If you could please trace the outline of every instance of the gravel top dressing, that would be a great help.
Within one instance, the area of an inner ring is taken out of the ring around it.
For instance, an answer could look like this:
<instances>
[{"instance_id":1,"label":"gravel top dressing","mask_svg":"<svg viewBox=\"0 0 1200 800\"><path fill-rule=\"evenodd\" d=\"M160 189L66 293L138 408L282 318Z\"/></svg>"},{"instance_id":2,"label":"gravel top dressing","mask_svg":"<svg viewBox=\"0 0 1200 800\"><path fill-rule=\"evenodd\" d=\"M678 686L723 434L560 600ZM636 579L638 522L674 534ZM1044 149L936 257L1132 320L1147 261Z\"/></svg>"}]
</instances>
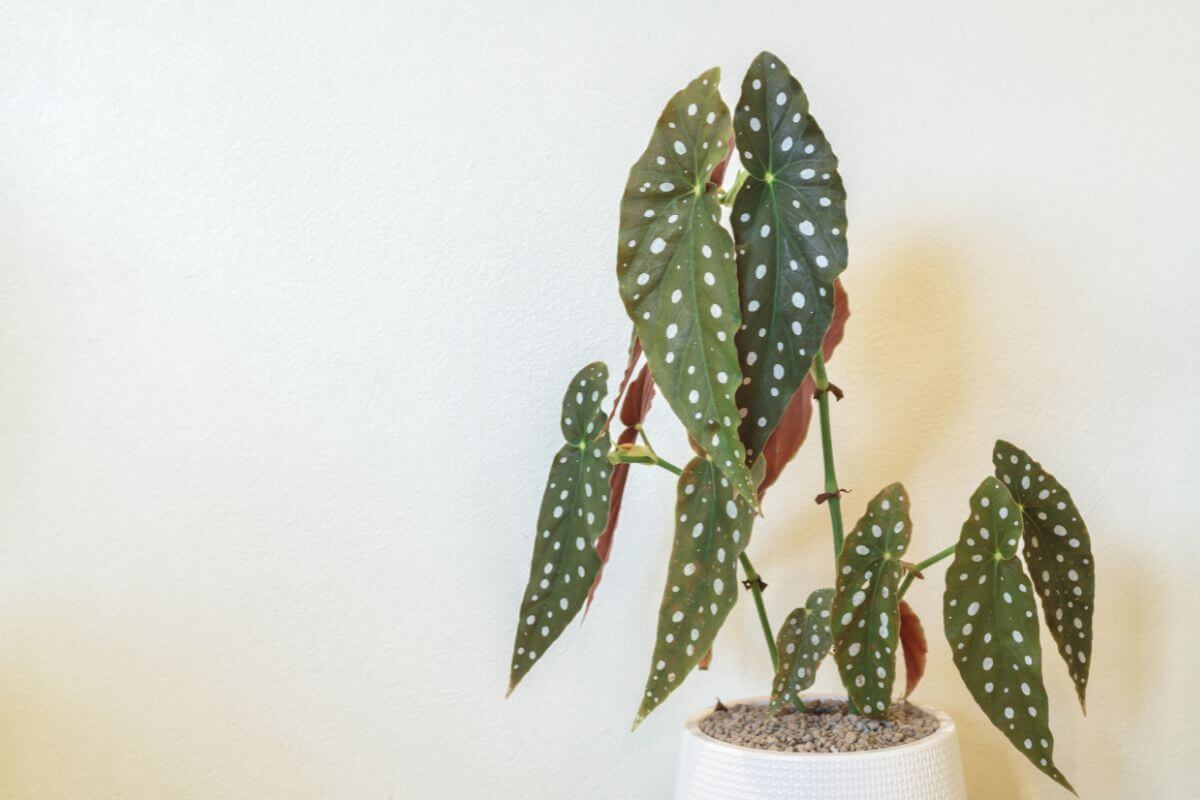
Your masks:
<instances>
[{"instance_id":1,"label":"gravel top dressing","mask_svg":"<svg viewBox=\"0 0 1200 800\"><path fill-rule=\"evenodd\" d=\"M766 705L737 704L727 708L720 707L700 722L700 731L720 741L763 750L793 752L832 753L877 750L914 742L935 732L940 727L936 717L906 702L894 703L887 719L879 720L848 714L846 701L831 701L806 703L806 713L799 713L787 708L774 717L768 715Z\"/></svg>"}]
</instances>

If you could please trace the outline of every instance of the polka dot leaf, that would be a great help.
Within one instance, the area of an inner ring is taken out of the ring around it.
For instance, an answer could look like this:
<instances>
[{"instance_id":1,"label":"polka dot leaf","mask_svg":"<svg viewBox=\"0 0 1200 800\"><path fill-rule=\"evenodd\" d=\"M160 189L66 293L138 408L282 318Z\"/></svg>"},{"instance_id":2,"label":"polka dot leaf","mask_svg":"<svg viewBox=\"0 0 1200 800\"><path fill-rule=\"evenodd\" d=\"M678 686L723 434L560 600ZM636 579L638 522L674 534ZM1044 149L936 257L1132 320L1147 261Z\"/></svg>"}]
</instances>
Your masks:
<instances>
[{"instance_id":1,"label":"polka dot leaf","mask_svg":"<svg viewBox=\"0 0 1200 800\"><path fill-rule=\"evenodd\" d=\"M1024 525L1023 556L1042 604L1045 621L1074 682L1081 706L1086 710L1086 694L1092 647L1092 624L1095 585L1094 564L1088 530L1068 491L1024 451L1004 441L996 441L993 456L996 476L1002 480L1022 510Z\"/></svg>"},{"instance_id":2,"label":"polka dot leaf","mask_svg":"<svg viewBox=\"0 0 1200 800\"><path fill-rule=\"evenodd\" d=\"M808 101L801 86L777 57L764 51L755 59L744 79L734 121L738 153L749 176L735 199L732 215L743 326L736 339L741 368L748 381L738 389L738 406L747 410L740 435L752 456L761 452L807 373L834 314L834 279L845 269L847 261L845 192L838 171L838 161L816 120L809 113Z\"/></svg>"},{"instance_id":3,"label":"polka dot leaf","mask_svg":"<svg viewBox=\"0 0 1200 800\"><path fill-rule=\"evenodd\" d=\"M754 518L752 510L712 461L702 456L689 461L679 480L674 541L660 610L651 669L635 726L664 701L711 649L717 634L737 599L738 584L737 569L738 558L748 543Z\"/></svg>"},{"instance_id":4,"label":"polka dot leaf","mask_svg":"<svg viewBox=\"0 0 1200 800\"><path fill-rule=\"evenodd\" d=\"M754 502L754 488L738 434L739 416L734 394L742 379L734 341L740 320L732 238L720 223L720 209L710 176L725 157L732 134L729 112L718 92L719 69L703 73L667 103L645 152L632 167L622 201L617 272L621 297L634 324L658 389L693 438L711 456L739 493Z\"/></svg>"},{"instance_id":5,"label":"polka dot leaf","mask_svg":"<svg viewBox=\"0 0 1200 800\"><path fill-rule=\"evenodd\" d=\"M1049 726L1047 697L1042 678L1039 630L1033 588L1016 554L1023 530L1021 510L1000 480L988 476L970 499L970 516L964 524L953 560L947 570L943 612L946 637L950 644L955 665L976 702L996 727L1039 769L1073 793L1074 789L1053 763L1053 738Z\"/></svg>"},{"instance_id":6,"label":"polka dot leaf","mask_svg":"<svg viewBox=\"0 0 1200 800\"><path fill-rule=\"evenodd\" d=\"M607 391L607 368L599 361L584 368L571 381L562 403L561 429L567 442L554 456L540 510L528 584L522 601L510 672L510 693L582 608L601 563L594 546L608 518L610 498L609 477L612 467L606 459L611 444L607 432L597 435L607 419L601 405Z\"/></svg>"},{"instance_id":7,"label":"polka dot leaf","mask_svg":"<svg viewBox=\"0 0 1200 800\"><path fill-rule=\"evenodd\" d=\"M838 571L832 623L836 659L843 684L860 714L873 717L884 717L889 709L896 672L899 623L898 590L901 574L900 562L908 546L912 528L906 491L900 483L894 483L884 489L870 501L866 513L846 537L837 565Z\"/></svg>"},{"instance_id":8,"label":"polka dot leaf","mask_svg":"<svg viewBox=\"0 0 1200 800\"><path fill-rule=\"evenodd\" d=\"M834 593L833 588L813 591L807 600L806 605L793 611L787 618L780 629L776 643L779 656L779 667L774 678L769 708L773 715L790 704L799 710L803 707L798 695L813 685L819 665L831 648L833 639L830 623L830 616Z\"/></svg>"}]
</instances>

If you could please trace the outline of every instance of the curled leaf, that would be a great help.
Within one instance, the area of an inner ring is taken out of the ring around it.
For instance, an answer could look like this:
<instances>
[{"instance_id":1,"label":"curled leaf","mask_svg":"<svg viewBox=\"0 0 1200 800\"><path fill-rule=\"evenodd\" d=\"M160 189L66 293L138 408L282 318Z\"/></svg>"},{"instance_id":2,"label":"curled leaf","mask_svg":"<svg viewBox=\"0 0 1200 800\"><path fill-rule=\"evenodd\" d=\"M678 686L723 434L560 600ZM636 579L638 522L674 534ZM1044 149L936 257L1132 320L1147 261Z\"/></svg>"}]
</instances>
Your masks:
<instances>
[{"instance_id":1,"label":"curled leaf","mask_svg":"<svg viewBox=\"0 0 1200 800\"><path fill-rule=\"evenodd\" d=\"M928 645L923 626L917 614L906 601L901 600L899 607L900 629L899 633L906 669L906 683L904 697L909 697L915 689L925 672Z\"/></svg>"},{"instance_id":2,"label":"curled leaf","mask_svg":"<svg viewBox=\"0 0 1200 800\"><path fill-rule=\"evenodd\" d=\"M521 606L510 671L510 693L582 608L601 561L594 546L608 516L610 496L609 478L612 467L605 458L610 445L607 433L594 438L606 419L601 404L606 393L607 367L598 361L581 370L570 382L562 403L561 428L567 442L554 457L540 509L530 574Z\"/></svg>"},{"instance_id":3,"label":"curled leaf","mask_svg":"<svg viewBox=\"0 0 1200 800\"><path fill-rule=\"evenodd\" d=\"M779 666L774 678L769 708L771 714L777 713L790 703L799 710L803 707L799 695L813 685L819 665L831 648L833 641L830 619L834 589L823 589L812 592L804 606L793 611L781 626L777 639Z\"/></svg>"},{"instance_id":4,"label":"curled leaf","mask_svg":"<svg viewBox=\"0 0 1200 800\"><path fill-rule=\"evenodd\" d=\"M1048 472L1024 451L1005 441L996 441L993 456L996 476L1002 480L1022 510L1024 545L1022 553L1034 585L1042 602L1044 619L1073 680L1080 704L1086 711L1086 693L1092 649L1092 624L1095 589L1095 568L1088 530L1068 491Z\"/></svg>"},{"instance_id":5,"label":"curled leaf","mask_svg":"<svg viewBox=\"0 0 1200 800\"><path fill-rule=\"evenodd\" d=\"M1039 632L1033 589L1016 554L1023 528L1021 512L1002 482L989 475L971 497L969 518L964 522L954 558L947 571L944 604L945 635L951 647L956 667L978 705L993 723L1025 757L1047 775L1074 793L1072 786L1053 763L1053 737L1049 726L1047 697L1042 677Z\"/></svg>"},{"instance_id":6,"label":"curled leaf","mask_svg":"<svg viewBox=\"0 0 1200 800\"><path fill-rule=\"evenodd\" d=\"M894 482L870 501L866 513L847 536L838 559L838 573L832 627L835 641L836 659L843 683L854 706L864 715L878 718L886 715L891 702L891 693L895 678L896 649L898 642L898 587L901 573L900 560L908 547L912 526L908 511L907 493L901 484Z\"/></svg>"}]
</instances>

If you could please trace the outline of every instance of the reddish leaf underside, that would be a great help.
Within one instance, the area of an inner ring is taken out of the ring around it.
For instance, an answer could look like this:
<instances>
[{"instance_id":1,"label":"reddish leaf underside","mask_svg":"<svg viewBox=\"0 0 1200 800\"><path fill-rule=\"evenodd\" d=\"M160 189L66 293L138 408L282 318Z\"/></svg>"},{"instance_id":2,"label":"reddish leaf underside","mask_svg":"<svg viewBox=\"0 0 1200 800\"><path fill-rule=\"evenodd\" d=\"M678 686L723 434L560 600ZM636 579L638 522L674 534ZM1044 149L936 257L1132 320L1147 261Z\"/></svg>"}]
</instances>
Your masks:
<instances>
[{"instance_id":1,"label":"reddish leaf underside","mask_svg":"<svg viewBox=\"0 0 1200 800\"><path fill-rule=\"evenodd\" d=\"M900 643L903 651L906 671L905 699L910 696L924 675L928 646L922 623L916 613L906 601L901 601L899 608L900 625L899 629Z\"/></svg>"},{"instance_id":2,"label":"reddish leaf underside","mask_svg":"<svg viewBox=\"0 0 1200 800\"><path fill-rule=\"evenodd\" d=\"M643 422L651 406L654 395L654 381L648 369L644 364L636 379L629 384L619 410L620 421L626 426L616 441L618 445L635 443L638 436L637 426ZM596 551L600 558L600 565L588 595L584 610L586 616L603 575L604 567L609 559L615 530L618 523L623 494L630 465L623 463L615 466L610 479L611 499L608 518L605 527L596 543ZM641 351L635 340L631 355ZM637 355L631 361L630 373ZM609 417L618 415L616 411Z\"/></svg>"},{"instance_id":3,"label":"reddish leaf underside","mask_svg":"<svg viewBox=\"0 0 1200 800\"><path fill-rule=\"evenodd\" d=\"M610 413L607 418L600 432L601 435L607 431L614 419L618 416L618 412L624 409L623 400L639 359L643 353L641 342L635 331L630 342L627 365Z\"/></svg>"},{"instance_id":4,"label":"reddish leaf underside","mask_svg":"<svg viewBox=\"0 0 1200 800\"><path fill-rule=\"evenodd\" d=\"M763 454L766 464L764 479L759 488L760 501L766 491L778 478L786 466L795 456L805 440L813 415L814 396L816 385L810 372L804 379L787 406L778 426L764 446ZM846 323L850 314L847 294L840 280L834 283L834 308L831 323L823 339L822 350L825 359L829 360L844 335Z\"/></svg>"}]
</instances>

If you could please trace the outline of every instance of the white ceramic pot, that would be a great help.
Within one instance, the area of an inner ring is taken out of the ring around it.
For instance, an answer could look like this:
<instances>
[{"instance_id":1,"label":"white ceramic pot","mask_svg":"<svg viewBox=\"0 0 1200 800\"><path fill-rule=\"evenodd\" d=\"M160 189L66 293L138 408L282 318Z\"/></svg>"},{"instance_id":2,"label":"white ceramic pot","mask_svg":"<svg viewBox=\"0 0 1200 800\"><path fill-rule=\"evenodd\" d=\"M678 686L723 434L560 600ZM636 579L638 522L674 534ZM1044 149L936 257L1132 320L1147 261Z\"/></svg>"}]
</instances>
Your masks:
<instances>
[{"instance_id":1,"label":"white ceramic pot","mask_svg":"<svg viewBox=\"0 0 1200 800\"><path fill-rule=\"evenodd\" d=\"M839 753L796 753L759 750L718 741L701 732L699 723L712 712L707 710L692 717L686 724L676 780L675 800L877 800L967 800L955 724L946 714L921 706L926 711L936 716L941 727L934 733L916 742L876 751ZM762 704L765 697L734 702ZM830 699L829 695L811 695L805 700Z\"/></svg>"}]
</instances>

